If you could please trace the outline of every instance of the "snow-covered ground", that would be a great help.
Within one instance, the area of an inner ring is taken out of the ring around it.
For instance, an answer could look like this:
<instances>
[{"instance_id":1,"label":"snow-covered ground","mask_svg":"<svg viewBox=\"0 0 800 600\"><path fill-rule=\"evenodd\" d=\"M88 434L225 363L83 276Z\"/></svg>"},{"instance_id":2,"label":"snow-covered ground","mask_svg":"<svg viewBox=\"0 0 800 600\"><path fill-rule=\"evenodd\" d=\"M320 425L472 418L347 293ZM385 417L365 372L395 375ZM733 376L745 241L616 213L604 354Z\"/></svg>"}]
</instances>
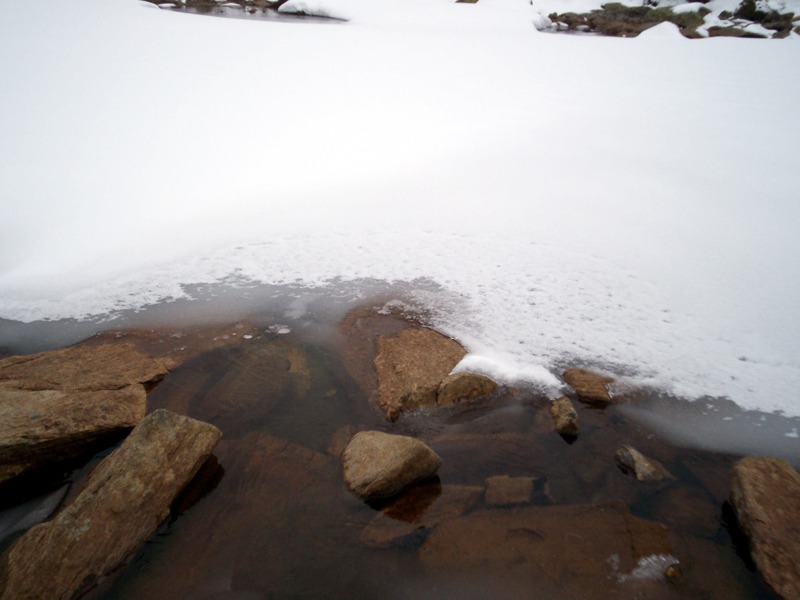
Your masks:
<instances>
[{"instance_id":1,"label":"snow-covered ground","mask_svg":"<svg viewBox=\"0 0 800 600\"><path fill-rule=\"evenodd\" d=\"M743 407L800 415L800 201L800 79L795 76L800 57L798 40L684 39L662 27L653 35L622 39L540 33L534 26L549 11L574 10L568 0L535 6L526 0L483 0L472 6L441 0L302 0L308 8L351 19L345 24L295 23L208 18L177 13L133 0L0 2L0 318L23 320L94 315L183 295L183 284L237 277L271 283L325 284L334 278L429 279L445 288L437 298L419 294L437 308L438 325L468 345L470 364L494 374L558 385L546 368L567 358L601 366L631 383L656 385L686 397L728 396Z\"/></svg>"}]
</instances>

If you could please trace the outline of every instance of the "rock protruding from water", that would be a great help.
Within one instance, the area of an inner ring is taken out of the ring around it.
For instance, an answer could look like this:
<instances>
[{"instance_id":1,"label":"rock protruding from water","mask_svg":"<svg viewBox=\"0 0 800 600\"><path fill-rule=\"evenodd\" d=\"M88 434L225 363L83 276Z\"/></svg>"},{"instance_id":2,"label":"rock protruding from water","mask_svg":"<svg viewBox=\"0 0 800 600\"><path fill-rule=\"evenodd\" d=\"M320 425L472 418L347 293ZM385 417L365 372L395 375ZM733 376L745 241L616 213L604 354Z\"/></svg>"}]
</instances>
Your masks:
<instances>
[{"instance_id":1,"label":"rock protruding from water","mask_svg":"<svg viewBox=\"0 0 800 600\"><path fill-rule=\"evenodd\" d=\"M157 528L169 513L170 504L209 456L221 435L217 427L163 410L157 410L142 420L120 447L100 463L91 474L84 488L74 501L51 521L35 526L19 539L6 555L7 564L1 569L7 573L1 599L70 598L93 586L97 580L119 567Z\"/></svg>"},{"instance_id":2,"label":"rock protruding from water","mask_svg":"<svg viewBox=\"0 0 800 600\"><path fill-rule=\"evenodd\" d=\"M550 407L550 413L553 419L555 430L566 439L573 440L579 435L579 429L576 410L572 402L569 398L564 396L552 401Z\"/></svg>"},{"instance_id":3,"label":"rock protruding from water","mask_svg":"<svg viewBox=\"0 0 800 600\"><path fill-rule=\"evenodd\" d=\"M115 433L134 427L144 417L146 398L145 385L159 380L167 371L163 363L149 357L127 344L94 344L88 343L60 350L24 356L14 356L0 361L0 482L47 464L80 455Z\"/></svg>"},{"instance_id":4,"label":"rock protruding from water","mask_svg":"<svg viewBox=\"0 0 800 600\"><path fill-rule=\"evenodd\" d=\"M635 477L637 481L645 482L660 481L666 479L675 479L659 461L647 457L630 445L623 445L615 452L615 459L619 467L624 473L629 474Z\"/></svg>"},{"instance_id":5,"label":"rock protruding from water","mask_svg":"<svg viewBox=\"0 0 800 600\"><path fill-rule=\"evenodd\" d=\"M621 502L601 505L575 505L486 510L440 522L418 553L427 572L449 577L460 589L469 589L481 597L491 590L491 597L514 598L524 589L527 597L550 598L594 598L625 597L620 592L619 583L630 580L638 585L644 583L637 576L648 563L673 563L667 529L663 525L634 517ZM655 573L658 580L650 582L657 592L663 581L663 567ZM658 597L644 588L636 588L636 597ZM445 597L450 590L442 590L441 595Z\"/></svg>"},{"instance_id":6,"label":"rock protruding from water","mask_svg":"<svg viewBox=\"0 0 800 600\"><path fill-rule=\"evenodd\" d=\"M457 342L430 329L420 327L405 329L392 336L380 336L377 340L377 354L374 361L378 379L378 404L388 419L394 421L404 411L436 404L440 384L466 354L465 349Z\"/></svg>"},{"instance_id":7,"label":"rock protruding from water","mask_svg":"<svg viewBox=\"0 0 800 600\"><path fill-rule=\"evenodd\" d=\"M588 370L577 368L567 370L563 374L564 380L575 389L577 395L580 400L591 403L610 403L612 400L607 385L613 383L614 379Z\"/></svg>"},{"instance_id":8,"label":"rock protruding from water","mask_svg":"<svg viewBox=\"0 0 800 600\"><path fill-rule=\"evenodd\" d=\"M440 405L452 404L478 397L487 396L495 390L497 385L493 380L485 376L479 374L468 372L461 372L453 374L447 375L442 381L439 386L437 394L437 403Z\"/></svg>"},{"instance_id":9,"label":"rock protruding from water","mask_svg":"<svg viewBox=\"0 0 800 600\"><path fill-rule=\"evenodd\" d=\"M411 437L388 434L377 431L365 431L355 435L342 454L342 461L345 483L350 490L363 499L368 500L394 496L411 484L427 479L435 475L442 463L441 458L424 443Z\"/></svg>"},{"instance_id":10,"label":"rock protruding from water","mask_svg":"<svg viewBox=\"0 0 800 600\"><path fill-rule=\"evenodd\" d=\"M800 474L787 462L778 458L756 457L746 457L739 461L733 468L731 499L740 526L748 538L751 555L760 574L770 587L783 598L800 598L800 502Z\"/></svg>"}]
</instances>

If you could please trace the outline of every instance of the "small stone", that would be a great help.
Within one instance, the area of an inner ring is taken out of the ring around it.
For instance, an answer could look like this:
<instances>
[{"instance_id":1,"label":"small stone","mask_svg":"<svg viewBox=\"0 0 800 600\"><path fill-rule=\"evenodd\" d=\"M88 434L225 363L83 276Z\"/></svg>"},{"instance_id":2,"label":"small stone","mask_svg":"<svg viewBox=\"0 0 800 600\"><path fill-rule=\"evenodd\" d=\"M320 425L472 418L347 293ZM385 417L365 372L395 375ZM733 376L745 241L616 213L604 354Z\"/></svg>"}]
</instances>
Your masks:
<instances>
[{"instance_id":1,"label":"small stone","mask_svg":"<svg viewBox=\"0 0 800 600\"><path fill-rule=\"evenodd\" d=\"M451 374L444 378L439 386L437 396L437 403L440 405L451 404L478 397L487 396L495 390L497 385L494 381L487 377L478 374L467 372L459 372L461 373Z\"/></svg>"},{"instance_id":2,"label":"small stone","mask_svg":"<svg viewBox=\"0 0 800 600\"><path fill-rule=\"evenodd\" d=\"M534 486L535 479L530 477L511 477L507 475L489 477L486 481L486 488L485 501L488 506L511 506L515 505L526 504L530 502Z\"/></svg>"},{"instance_id":3,"label":"small stone","mask_svg":"<svg viewBox=\"0 0 800 600\"><path fill-rule=\"evenodd\" d=\"M751 456L743 458L734 465L730 497L739 525L749 540L750 552L758 571L769 586L783 598L800 598L800 502L800 476L789 463L781 459Z\"/></svg>"},{"instance_id":4,"label":"small stone","mask_svg":"<svg viewBox=\"0 0 800 600\"><path fill-rule=\"evenodd\" d=\"M567 370L563 374L564 380L575 389L579 399L583 401L601 403L610 403L612 400L608 390L607 385L614 382L614 379L591 371L577 368Z\"/></svg>"},{"instance_id":5,"label":"small stone","mask_svg":"<svg viewBox=\"0 0 800 600\"><path fill-rule=\"evenodd\" d=\"M577 413L574 406L569 398L564 396L552 401L550 407L550 413L554 422L554 428L558 433L567 438L574 438L578 436L579 430L577 419Z\"/></svg>"},{"instance_id":6,"label":"small stone","mask_svg":"<svg viewBox=\"0 0 800 600\"><path fill-rule=\"evenodd\" d=\"M670 565L665 569L664 574L665 578L669 581L673 583L677 583L683 579L683 575L680 566L676 563Z\"/></svg>"},{"instance_id":7,"label":"small stone","mask_svg":"<svg viewBox=\"0 0 800 600\"><path fill-rule=\"evenodd\" d=\"M615 460L622 471L627 474L631 474L635 477L637 481L646 482L658 481L666 479L674 479L667 469L657 461L647 457L631 446L626 445L619 448L615 454Z\"/></svg>"},{"instance_id":8,"label":"small stone","mask_svg":"<svg viewBox=\"0 0 800 600\"><path fill-rule=\"evenodd\" d=\"M367 431L356 434L342 453L342 461L345 483L350 490L358 496L366 500L390 497L395 495L411 484L434 476L442 463L441 458L424 443L411 437L388 434L377 431Z\"/></svg>"}]
</instances>

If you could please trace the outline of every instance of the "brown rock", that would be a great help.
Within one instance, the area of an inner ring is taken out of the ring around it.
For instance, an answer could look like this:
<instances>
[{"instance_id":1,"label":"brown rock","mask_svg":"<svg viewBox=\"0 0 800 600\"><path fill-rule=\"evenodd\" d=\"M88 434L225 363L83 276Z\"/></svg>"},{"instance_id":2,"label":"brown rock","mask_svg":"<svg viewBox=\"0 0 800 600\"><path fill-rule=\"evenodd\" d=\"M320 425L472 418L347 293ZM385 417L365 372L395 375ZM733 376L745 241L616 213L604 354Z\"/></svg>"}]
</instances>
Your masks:
<instances>
[{"instance_id":1,"label":"brown rock","mask_svg":"<svg viewBox=\"0 0 800 600\"><path fill-rule=\"evenodd\" d=\"M486 488L485 501L488 506L509 506L529 503L531 499L534 486L534 478L528 477L509 477L508 475L492 476L486 480Z\"/></svg>"},{"instance_id":2,"label":"brown rock","mask_svg":"<svg viewBox=\"0 0 800 600\"><path fill-rule=\"evenodd\" d=\"M146 417L115 452L105 459L91 474L84 488L74 501L51 521L35 526L19 539L8 553L2 600L15 600L49 598L69 598L89 588L100 578L116 569L153 533L168 514L170 503L208 457L221 434L211 425L165 411L159 410Z\"/></svg>"},{"instance_id":3,"label":"brown rock","mask_svg":"<svg viewBox=\"0 0 800 600\"><path fill-rule=\"evenodd\" d=\"M466 400L491 394L496 389L497 384L489 378L482 375L466 372L459 373L448 375L443 379L439 386L437 394L437 403L441 405L455 403Z\"/></svg>"},{"instance_id":4,"label":"brown rock","mask_svg":"<svg viewBox=\"0 0 800 600\"><path fill-rule=\"evenodd\" d=\"M402 542L417 533L428 531L444 519L461 516L475 505L484 489L479 486L463 486L451 485L441 486L437 483L439 493L430 502L428 498L418 498L416 493L417 487L413 488L398 499L397 503L388 506L369 523L360 536L360 540L367 545L374 547L384 547L394 543ZM422 510L414 510L417 504L422 504ZM426 486L420 486L423 494Z\"/></svg>"},{"instance_id":5,"label":"brown rock","mask_svg":"<svg viewBox=\"0 0 800 600\"><path fill-rule=\"evenodd\" d=\"M738 522L749 540L751 555L760 574L770 587L783 598L800 598L800 502L800 475L785 460L763 457L746 457L734 465L732 477L731 502L735 510Z\"/></svg>"},{"instance_id":6,"label":"brown rock","mask_svg":"<svg viewBox=\"0 0 800 600\"><path fill-rule=\"evenodd\" d=\"M635 477L637 481L645 482L658 481L674 478L664 466L654 459L650 459L642 454L630 445L624 445L617 450L615 454L615 460L622 471Z\"/></svg>"},{"instance_id":7,"label":"brown rock","mask_svg":"<svg viewBox=\"0 0 800 600\"><path fill-rule=\"evenodd\" d=\"M563 436L570 438L574 438L578 436L579 430L577 419L577 413L570 399L563 396L551 402L550 409L550 413L553 419L555 430Z\"/></svg>"},{"instance_id":8,"label":"brown rock","mask_svg":"<svg viewBox=\"0 0 800 600\"><path fill-rule=\"evenodd\" d=\"M568 384L575 389L579 399L583 401L603 403L608 403L612 401L607 385L613 383L614 379L591 371L577 368L567 370L563 373L563 377Z\"/></svg>"},{"instance_id":9,"label":"brown rock","mask_svg":"<svg viewBox=\"0 0 800 600\"><path fill-rule=\"evenodd\" d=\"M17 381L15 387L28 390L107 390L120 389L131 385L157 382L168 371L162 362L146 356L128 344L81 344L59 350L30 355L10 357L0 361L0 381Z\"/></svg>"},{"instance_id":10,"label":"brown rock","mask_svg":"<svg viewBox=\"0 0 800 600\"><path fill-rule=\"evenodd\" d=\"M461 586L468 584L468 589L491 591L492 598L518 598L522 589L527 597L554 598L583 598L658 597L663 581L638 581L632 574L650 560L674 564L666 528L662 525L635 517L620 503L599 505L578 505L522 508L515 510L489 510L443 521L436 527L418 553L427 572L443 577L452 577ZM636 586L636 594L621 588L628 585Z\"/></svg>"},{"instance_id":11,"label":"brown rock","mask_svg":"<svg viewBox=\"0 0 800 600\"><path fill-rule=\"evenodd\" d=\"M442 381L462 359L466 353L463 347L455 341L427 328L409 328L401 331L393 336L380 336L377 340L377 355L374 362L378 380L378 404L388 419L393 421L404 411L437 403L437 394Z\"/></svg>"},{"instance_id":12,"label":"brown rock","mask_svg":"<svg viewBox=\"0 0 800 600\"><path fill-rule=\"evenodd\" d=\"M146 394L142 385L131 385L117 389L92 391L32 390L18 389L15 381L0 382L0 482L50 462L78 456L115 433L133 427L145 416Z\"/></svg>"},{"instance_id":13,"label":"brown rock","mask_svg":"<svg viewBox=\"0 0 800 600\"><path fill-rule=\"evenodd\" d=\"M442 464L440 457L424 443L413 438L374 431L365 431L355 435L342 454L342 460L345 483L350 490L363 499L371 499L393 496L411 484L433 476Z\"/></svg>"}]
</instances>

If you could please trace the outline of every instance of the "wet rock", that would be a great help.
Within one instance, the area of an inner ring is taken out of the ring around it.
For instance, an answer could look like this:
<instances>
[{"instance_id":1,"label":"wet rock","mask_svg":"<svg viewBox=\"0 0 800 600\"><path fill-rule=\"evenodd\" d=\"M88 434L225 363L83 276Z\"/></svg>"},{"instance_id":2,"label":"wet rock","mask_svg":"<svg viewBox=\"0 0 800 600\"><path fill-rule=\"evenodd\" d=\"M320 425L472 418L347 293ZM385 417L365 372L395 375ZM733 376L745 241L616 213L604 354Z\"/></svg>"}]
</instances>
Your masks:
<instances>
[{"instance_id":1,"label":"wet rock","mask_svg":"<svg viewBox=\"0 0 800 600\"><path fill-rule=\"evenodd\" d=\"M653 516L672 530L682 530L698 536L714 538L720 527L720 508L707 493L699 489L681 486L659 493L653 503L654 512Z\"/></svg>"},{"instance_id":2,"label":"wet rock","mask_svg":"<svg viewBox=\"0 0 800 600\"><path fill-rule=\"evenodd\" d=\"M566 438L577 438L579 431L577 420L577 413L570 399L563 396L551 402L550 409L550 413L553 419L554 427L557 432Z\"/></svg>"},{"instance_id":3,"label":"wet rock","mask_svg":"<svg viewBox=\"0 0 800 600\"><path fill-rule=\"evenodd\" d=\"M435 486L429 485L416 486L398 498L397 502L388 506L369 523L360 536L360 542L373 547L384 547L394 544L403 543L410 538L415 537L420 540L432 528L444 519L461 516L475 505L483 492L483 486L464 486L450 485L442 486L436 482ZM430 499L429 487L436 487L438 493Z\"/></svg>"},{"instance_id":4,"label":"wet rock","mask_svg":"<svg viewBox=\"0 0 800 600\"><path fill-rule=\"evenodd\" d=\"M800 598L800 564L797 559L800 554L800 475L785 460L763 457L746 457L733 466L731 500L739 524L749 541L751 555L760 574L770 587L783 598Z\"/></svg>"},{"instance_id":5,"label":"wet rock","mask_svg":"<svg viewBox=\"0 0 800 600\"><path fill-rule=\"evenodd\" d=\"M592 403L610 403L612 400L607 385L614 382L614 379L591 371L577 368L567 370L563 374L564 380L572 387L574 388L580 400Z\"/></svg>"},{"instance_id":6,"label":"wet rock","mask_svg":"<svg viewBox=\"0 0 800 600\"><path fill-rule=\"evenodd\" d=\"M116 433L132 428L145 416L146 393L143 387L137 384L110 390L68 390L50 389L30 390L17 388L19 381L0 382L0 482L47 464L80 455Z\"/></svg>"},{"instance_id":7,"label":"wet rock","mask_svg":"<svg viewBox=\"0 0 800 600\"><path fill-rule=\"evenodd\" d=\"M166 517L173 499L203 464L221 435L214 426L159 409L146 417L115 452L105 459L91 474L84 488L71 504L50 521L33 527L15 543L6 556L6 576L2 599L68 598L87 590L99 579L120 566L130 554L140 547Z\"/></svg>"},{"instance_id":8,"label":"wet rock","mask_svg":"<svg viewBox=\"0 0 800 600\"><path fill-rule=\"evenodd\" d=\"M515 510L489 510L443 521L434 529L418 553L427 572L443 577L448 575L461 584L468 582L477 589L492 590L492 597L509 598L518 597L522 589L528 597L556 598L589 598L634 597L630 594L620 593L621 582L649 586L635 590L643 597L658 597L659 586L663 586L663 568L658 581L640 581L632 576L643 563L656 557L664 557L664 562L676 562L667 558L672 553L666 529L663 525L634 517L620 502L602 505L580 505L522 508Z\"/></svg>"},{"instance_id":9,"label":"wet rock","mask_svg":"<svg viewBox=\"0 0 800 600\"><path fill-rule=\"evenodd\" d=\"M485 501L488 506L510 506L529 503L534 489L534 478L530 477L510 477L507 475L489 477L486 481L486 488Z\"/></svg>"},{"instance_id":10,"label":"wet rock","mask_svg":"<svg viewBox=\"0 0 800 600\"><path fill-rule=\"evenodd\" d=\"M466 372L452 374L445 377L440 384L437 393L437 403L441 405L451 404L478 397L490 395L496 388L497 384L489 378L482 375Z\"/></svg>"},{"instance_id":11,"label":"wet rock","mask_svg":"<svg viewBox=\"0 0 800 600\"><path fill-rule=\"evenodd\" d=\"M426 479L435 475L442 462L440 457L424 443L413 438L374 431L365 431L355 435L342 454L342 461L345 483L350 490L363 499L385 498L395 495L411 484Z\"/></svg>"},{"instance_id":12,"label":"wet rock","mask_svg":"<svg viewBox=\"0 0 800 600\"><path fill-rule=\"evenodd\" d=\"M82 344L59 350L24 356L15 356L0 361L0 381L15 382L12 386L26 390L114 390L137 384L149 384L160 380L168 370L163 362L145 355L128 344Z\"/></svg>"},{"instance_id":13,"label":"wet rock","mask_svg":"<svg viewBox=\"0 0 800 600\"><path fill-rule=\"evenodd\" d=\"M378 379L378 404L388 419L394 421L404 411L436 404L440 384L466 354L464 348L455 341L427 328L411 328L403 330L392 336L380 336L377 340L377 353L374 363Z\"/></svg>"},{"instance_id":14,"label":"wet rock","mask_svg":"<svg viewBox=\"0 0 800 600\"><path fill-rule=\"evenodd\" d=\"M650 459L631 446L625 445L617 450L615 454L615 460L622 471L635 477L637 481L645 482L660 481L666 479L675 479L663 465L654 459Z\"/></svg>"}]
</instances>

